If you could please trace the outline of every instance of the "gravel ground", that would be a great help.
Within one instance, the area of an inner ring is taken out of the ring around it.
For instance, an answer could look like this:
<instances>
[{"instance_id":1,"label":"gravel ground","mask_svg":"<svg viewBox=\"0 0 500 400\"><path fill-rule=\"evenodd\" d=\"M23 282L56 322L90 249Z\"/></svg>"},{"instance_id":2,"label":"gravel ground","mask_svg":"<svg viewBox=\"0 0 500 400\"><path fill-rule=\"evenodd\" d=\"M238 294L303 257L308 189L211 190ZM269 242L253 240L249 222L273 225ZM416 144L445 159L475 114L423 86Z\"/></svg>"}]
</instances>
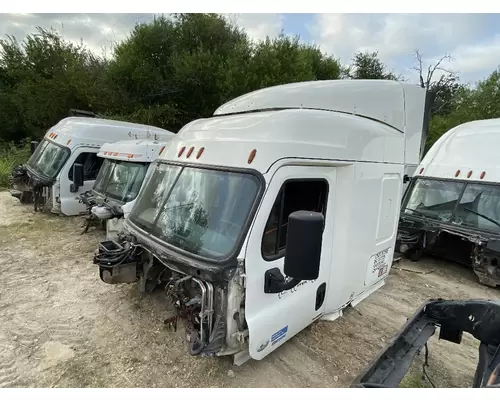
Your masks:
<instances>
[{"instance_id":1,"label":"gravel ground","mask_svg":"<svg viewBox=\"0 0 500 400\"><path fill-rule=\"evenodd\" d=\"M385 286L338 320L313 324L260 362L250 361L240 367L233 366L230 358L208 358L192 357L187 354L181 328L175 333L164 329L162 322L166 307L162 292L141 296L134 285L107 285L99 280L92 256L102 233L95 230L81 236L81 220L32 212L32 207L22 205L7 192L0 193L0 387L346 387L351 381L423 302L430 298L482 298L499 299L500 292L480 285L472 271L455 265L433 260L424 260L418 263L403 261L398 265L429 274L421 274L393 268ZM431 340L428 372L436 386L470 386L477 360L477 341L465 333L463 344L459 345ZM430 382L421 380L420 358L403 384L410 386L428 386Z\"/></svg>"}]
</instances>

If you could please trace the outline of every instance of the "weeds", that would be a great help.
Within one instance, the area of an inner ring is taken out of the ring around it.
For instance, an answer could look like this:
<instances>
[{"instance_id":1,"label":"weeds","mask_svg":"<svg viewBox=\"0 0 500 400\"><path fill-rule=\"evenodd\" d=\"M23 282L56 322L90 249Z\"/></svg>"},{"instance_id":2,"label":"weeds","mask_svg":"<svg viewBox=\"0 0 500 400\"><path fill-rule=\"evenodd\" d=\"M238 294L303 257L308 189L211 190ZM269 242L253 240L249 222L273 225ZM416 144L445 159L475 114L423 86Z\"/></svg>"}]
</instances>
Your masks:
<instances>
[{"instance_id":1,"label":"weeds","mask_svg":"<svg viewBox=\"0 0 500 400\"><path fill-rule=\"evenodd\" d=\"M10 177L13 167L19 164L25 163L28 159L30 155L30 141L28 139L22 143L17 145L12 142L0 142L0 188L6 188L10 186Z\"/></svg>"}]
</instances>

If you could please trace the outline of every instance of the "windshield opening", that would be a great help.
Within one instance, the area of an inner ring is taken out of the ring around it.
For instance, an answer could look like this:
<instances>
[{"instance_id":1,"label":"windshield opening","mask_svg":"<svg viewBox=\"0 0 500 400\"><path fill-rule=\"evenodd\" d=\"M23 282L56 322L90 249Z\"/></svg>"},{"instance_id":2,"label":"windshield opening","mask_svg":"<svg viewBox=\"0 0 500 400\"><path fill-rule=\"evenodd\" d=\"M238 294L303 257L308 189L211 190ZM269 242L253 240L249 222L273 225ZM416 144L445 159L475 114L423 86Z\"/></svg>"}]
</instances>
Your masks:
<instances>
[{"instance_id":1,"label":"windshield opening","mask_svg":"<svg viewBox=\"0 0 500 400\"><path fill-rule=\"evenodd\" d=\"M454 219L454 223L472 228L486 230L500 231L500 187L491 185L479 184L468 184L459 203Z\"/></svg>"},{"instance_id":2,"label":"windshield opening","mask_svg":"<svg viewBox=\"0 0 500 400\"><path fill-rule=\"evenodd\" d=\"M150 163L144 163L105 159L94 184L93 190L106 198L110 198L122 202L129 202L134 200L137 196L143 183L149 164Z\"/></svg>"},{"instance_id":3,"label":"windshield opening","mask_svg":"<svg viewBox=\"0 0 500 400\"><path fill-rule=\"evenodd\" d=\"M483 183L470 183L454 181L444 181L433 179L426 179L418 178L413 186L408 200L402 210L404 214L419 216L470 228L500 232L500 186Z\"/></svg>"},{"instance_id":4,"label":"windshield opening","mask_svg":"<svg viewBox=\"0 0 500 400\"><path fill-rule=\"evenodd\" d=\"M54 178L58 173L70 155L70 150L66 147L58 145L44 138L26 164L36 172L37 172L50 178Z\"/></svg>"},{"instance_id":5,"label":"windshield opening","mask_svg":"<svg viewBox=\"0 0 500 400\"><path fill-rule=\"evenodd\" d=\"M228 257L234 249L241 234L259 190L260 182L256 176L246 173L180 166L160 163L151 174L134 207L129 218L135 224L166 243L195 255L215 259L222 259Z\"/></svg>"}]
</instances>

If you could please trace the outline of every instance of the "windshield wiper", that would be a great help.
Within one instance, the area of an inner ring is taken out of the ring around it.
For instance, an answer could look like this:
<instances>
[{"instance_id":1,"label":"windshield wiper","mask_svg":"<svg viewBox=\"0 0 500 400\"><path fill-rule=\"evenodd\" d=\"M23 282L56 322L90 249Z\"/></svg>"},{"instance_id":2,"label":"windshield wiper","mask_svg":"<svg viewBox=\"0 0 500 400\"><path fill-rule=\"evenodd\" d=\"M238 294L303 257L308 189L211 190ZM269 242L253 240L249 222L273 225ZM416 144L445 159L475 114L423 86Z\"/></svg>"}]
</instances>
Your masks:
<instances>
[{"instance_id":1,"label":"windshield wiper","mask_svg":"<svg viewBox=\"0 0 500 400\"><path fill-rule=\"evenodd\" d=\"M483 218L493 223L499 227L500 227L500 223L490 218L483 214L477 212L471 209L465 208L465 210L470 212Z\"/></svg>"},{"instance_id":2,"label":"windshield wiper","mask_svg":"<svg viewBox=\"0 0 500 400\"><path fill-rule=\"evenodd\" d=\"M426 218L430 217L426 214L419 211L418 210L406 207L405 208L403 211L409 210L416 213L417 214L422 216Z\"/></svg>"}]
</instances>

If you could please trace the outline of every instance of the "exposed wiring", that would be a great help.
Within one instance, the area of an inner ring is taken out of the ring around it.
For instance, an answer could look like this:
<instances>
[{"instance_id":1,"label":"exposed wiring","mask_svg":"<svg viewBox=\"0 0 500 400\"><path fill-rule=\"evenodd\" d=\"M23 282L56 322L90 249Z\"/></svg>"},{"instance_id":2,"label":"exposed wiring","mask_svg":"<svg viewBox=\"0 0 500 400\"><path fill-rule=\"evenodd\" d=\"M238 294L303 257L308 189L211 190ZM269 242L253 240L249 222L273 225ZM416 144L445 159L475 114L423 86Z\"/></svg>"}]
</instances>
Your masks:
<instances>
[{"instance_id":1,"label":"exposed wiring","mask_svg":"<svg viewBox=\"0 0 500 400\"><path fill-rule=\"evenodd\" d=\"M425 350L423 368L422 366L423 373L423 377L425 377L429 382L434 389L436 387L431 379L427 373L426 368L427 367L429 366L428 359L429 352L427 343L425 343Z\"/></svg>"},{"instance_id":2,"label":"exposed wiring","mask_svg":"<svg viewBox=\"0 0 500 400\"><path fill-rule=\"evenodd\" d=\"M120 250L114 250L106 251L101 249L94 257L95 263L104 266L117 266L122 264L127 260L133 261L136 256L140 256L142 254L142 250L140 253L136 253L138 248L141 246L138 245L130 244L130 248L124 248Z\"/></svg>"}]
</instances>

